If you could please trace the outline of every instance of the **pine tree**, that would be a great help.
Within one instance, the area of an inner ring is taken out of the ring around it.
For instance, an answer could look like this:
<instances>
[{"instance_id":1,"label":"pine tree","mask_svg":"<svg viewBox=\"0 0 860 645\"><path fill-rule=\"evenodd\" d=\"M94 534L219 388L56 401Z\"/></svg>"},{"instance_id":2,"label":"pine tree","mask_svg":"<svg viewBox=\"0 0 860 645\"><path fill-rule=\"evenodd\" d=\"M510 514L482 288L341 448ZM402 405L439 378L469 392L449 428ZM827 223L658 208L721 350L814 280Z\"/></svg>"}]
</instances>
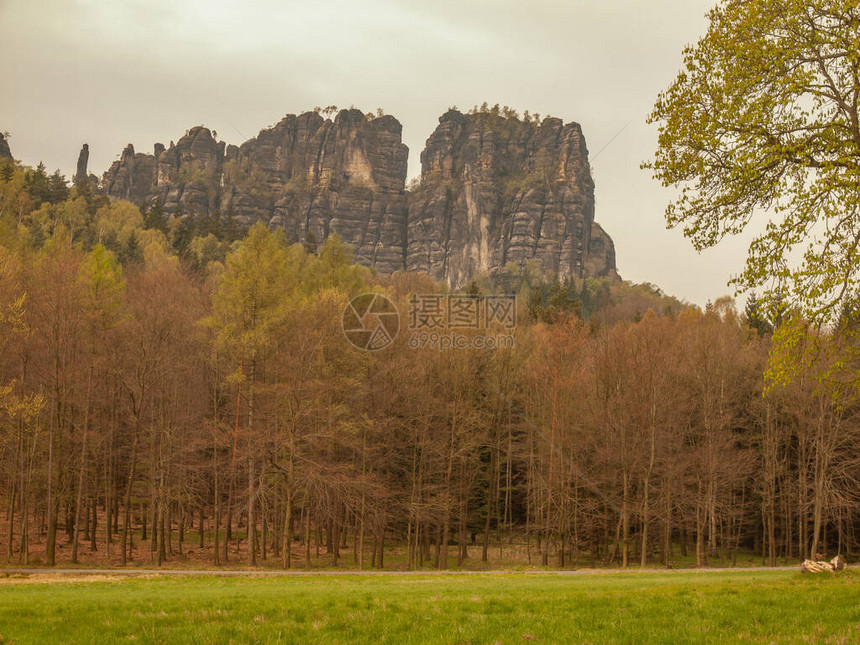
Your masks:
<instances>
[{"instance_id":1,"label":"pine tree","mask_svg":"<svg viewBox=\"0 0 860 645\"><path fill-rule=\"evenodd\" d=\"M69 188L64 176L63 176L58 169L48 178L48 197L47 201L53 204L57 204L67 199L69 195Z\"/></svg>"},{"instance_id":2,"label":"pine tree","mask_svg":"<svg viewBox=\"0 0 860 645\"><path fill-rule=\"evenodd\" d=\"M756 331L760 338L773 332L773 325L767 319L765 315L761 312L757 296L755 292L750 294L747 300L744 311L747 324L750 328Z\"/></svg>"},{"instance_id":3,"label":"pine tree","mask_svg":"<svg viewBox=\"0 0 860 645\"><path fill-rule=\"evenodd\" d=\"M34 171L28 171L25 176L25 188L32 199L37 209L43 202L50 202L51 195L46 171L44 163L40 162Z\"/></svg>"},{"instance_id":4,"label":"pine tree","mask_svg":"<svg viewBox=\"0 0 860 645\"><path fill-rule=\"evenodd\" d=\"M168 230L167 221L160 198L156 198L148 210L143 213L144 221L144 227L147 229L155 229L167 234Z\"/></svg>"},{"instance_id":5,"label":"pine tree","mask_svg":"<svg viewBox=\"0 0 860 645\"><path fill-rule=\"evenodd\" d=\"M226 241L231 243L241 238L241 229L235 218L235 213L232 204L228 209L222 229L223 231L223 239Z\"/></svg>"}]
</instances>

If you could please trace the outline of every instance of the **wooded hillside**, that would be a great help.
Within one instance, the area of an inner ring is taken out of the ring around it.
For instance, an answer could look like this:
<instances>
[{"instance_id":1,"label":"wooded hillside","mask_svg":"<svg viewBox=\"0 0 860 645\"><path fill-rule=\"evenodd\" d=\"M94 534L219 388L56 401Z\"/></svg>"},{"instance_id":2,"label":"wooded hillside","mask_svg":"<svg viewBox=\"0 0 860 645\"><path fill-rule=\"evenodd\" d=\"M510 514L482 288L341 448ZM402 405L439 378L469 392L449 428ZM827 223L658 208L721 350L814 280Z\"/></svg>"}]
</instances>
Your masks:
<instances>
[{"instance_id":1,"label":"wooded hillside","mask_svg":"<svg viewBox=\"0 0 860 645\"><path fill-rule=\"evenodd\" d=\"M414 348L406 328L410 295L446 292L426 275L400 273L384 278L352 262L351 251L334 235L321 245L289 244L260 224L244 234L221 219L170 216L99 196L85 183L70 189L62 178L0 160L0 550L9 563L171 561L193 554L211 564L335 565L347 558L361 567L383 567L391 544L403 555L396 566L449 568L471 558L501 564L518 544L535 564L647 564L695 553L697 563L731 562L739 550L755 550L765 561L858 550L860 426L853 395L855 367L844 359L855 317L847 311L839 327L825 332L796 328L807 359L791 381L764 388L772 324L756 315L754 300L742 315L725 298L702 311L663 296L655 288L597 281L555 283L530 274L529 267L511 267L505 282L474 281L469 294L517 293L518 312L513 347L473 349ZM348 343L341 328L343 311L352 297L371 291L387 295L400 311L401 331L390 347L363 353Z\"/></svg>"}]
</instances>

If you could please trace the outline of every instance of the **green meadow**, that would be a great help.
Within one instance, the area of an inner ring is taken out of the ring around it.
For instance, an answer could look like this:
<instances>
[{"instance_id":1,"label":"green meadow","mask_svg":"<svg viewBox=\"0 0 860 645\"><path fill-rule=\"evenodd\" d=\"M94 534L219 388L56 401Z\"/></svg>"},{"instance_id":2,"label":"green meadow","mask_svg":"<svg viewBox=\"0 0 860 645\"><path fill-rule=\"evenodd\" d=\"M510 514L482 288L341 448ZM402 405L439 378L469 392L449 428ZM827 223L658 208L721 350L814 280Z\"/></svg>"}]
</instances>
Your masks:
<instances>
[{"instance_id":1,"label":"green meadow","mask_svg":"<svg viewBox=\"0 0 860 645\"><path fill-rule=\"evenodd\" d=\"M463 575L256 577L113 577L11 576L0 580L0 643L515 643L704 643L727 642L780 643L860 643L860 577L850 570L838 575L804 575L791 571L736 571L730 572L659 572L564 575L521 573Z\"/></svg>"}]
</instances>

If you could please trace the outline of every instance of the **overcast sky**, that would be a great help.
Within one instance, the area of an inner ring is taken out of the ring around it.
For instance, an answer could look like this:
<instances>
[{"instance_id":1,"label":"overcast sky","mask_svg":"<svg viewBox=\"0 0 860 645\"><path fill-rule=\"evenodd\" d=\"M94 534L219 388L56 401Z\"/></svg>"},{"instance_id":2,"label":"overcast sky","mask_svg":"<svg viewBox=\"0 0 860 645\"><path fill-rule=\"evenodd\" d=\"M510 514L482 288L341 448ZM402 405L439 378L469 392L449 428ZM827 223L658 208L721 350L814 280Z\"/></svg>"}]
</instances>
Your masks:
<instances>
[{"instance_id":1,"label":"overcast sky","mask_svg":"<svg viewBox=\"0 0 860 645\"><path fill-rule=\"evenodd\" d=\"M263 0L0 0L0 131L9 131L13 155L27 165L40 162L71 176L81 143L90 143L90 172L101 175L129 142L139 151L151 152L154 142L169 143L197 123L214 129L226 142L239 144L286 115L332 104L372 111L379 107L399 118L410 153L410 177L419 174L419 153L441 114L452 104L464 110L486 101L581 123L590 149L596 189L596 219L615 240L618 270L626 280L655 283L668 293L700 305L729 293L728 278L742 268L747 242L728 239L718 247L698 255L678 230L666 230L662 213L671 195L638 166L653 154L657 129L644 123L656 96L679 72L682 47L699 39L708 25L704 14L716 0L346 0L306 2Z\"/></svg>"}]
</instances>

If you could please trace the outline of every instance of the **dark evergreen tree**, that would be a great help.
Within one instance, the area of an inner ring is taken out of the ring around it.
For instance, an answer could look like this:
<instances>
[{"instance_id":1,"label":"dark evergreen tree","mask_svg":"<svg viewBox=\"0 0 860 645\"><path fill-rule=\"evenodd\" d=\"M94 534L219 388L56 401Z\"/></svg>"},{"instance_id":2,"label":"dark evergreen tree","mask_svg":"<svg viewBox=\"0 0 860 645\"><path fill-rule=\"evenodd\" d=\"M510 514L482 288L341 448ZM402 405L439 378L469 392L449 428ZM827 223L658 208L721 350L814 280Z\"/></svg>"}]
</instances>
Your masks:
<instances>
[{"instance_id":1,"label":"dark evergreen tree","mask_svg":"<svg viewBox=\"0 0 860 645\"><path fill-rule=\"evenodd\" d=\"M204 235L212 234L213 235L220 240L224 238L224 228L222 224L222 218L219 210L215 210L205 218L205 224L199 232L199 234Z\"/></svg>"},{"instance_id":2,"label":"dark evergreen tree","mask_svg":"<svg viewBox=\"0 0 860 645\"><path fill-rule=\"evenodd\" d=\"M143 261L143 250L138 239L136 232L132 231L124 248L120 249L118 256L123 265L138 264Z\"/></svg>"},{"instance_id":3,"label":"dark evergreen tree","mask_svg":"<svg viewBox=\"0 0 860 645\"><path fill-rule=\"evenodd\" d=\"M318 247L318 243L315 236L311 231L307 231L304 242L304 247L306 251L311 254L315 254Z\"/></svg>"},{"instance_id":4,"label":"dark evergreen tree","mask_svg":"<svg viewBox=\"0 0 860 645\"><path fill-rule=\"evenodd\" d=\"M744 313L748 326L755 331L761 337L773 333L773 326L761 310L757 296L754 292L750 294L747 300Z\"/></svg>"},{"instance_id":5,"label":"dark evergreen tree","mask_svg":"<svg viewBox=\"0 0 860 645\"><path fill-rule=\"evenodd\" d=\"M145 210L143 214L144 222L145 229L155 229L167 234L168 230L167 221L160 198L156 198L148 210Z\"/></svg>"},{"instance_id":6,"label":"dark evergreen tree","mask_svg":"<svg viewBox=\"0 0 860 645\"><path fill-rule=\"evenodd\" d=\"M232 242L242 238L243 236L243 230L235 218L235 213L231 204L226 214L222 228L222 239L228 242Z\"/></svg>"},{"instance_id":7,"label":"dark evergreen tree","mask_svg":"<svg viewBox=\"0 0 860 645\"><path fill-rule=\"evenodd\" d=\"M196 219L192 214L184 215L180 205L173 215L179 219L179 224L175 230L172 243L173 247L180 256L184 256L192 239L194 238L197 227Z\"/></svg>"},{"instance_id":8,"label":"dark evergreen tree","mask_svg":"<svg viewBox=\"0 0 860 645\"><path fill-rule=\"evenodd\" d=\"M44 163L40 162L34 171L28 171L25 175L25 188L33 201L36 208L40 207L42 203L49 202L51 195L48 177L45 168Z\"/></svg>"},{"instance_id":9,"label":"dark evergreen tree","mask_svg":"<svg viewBox=\"0 0 860 645\"><path fill-rule=\"evenodd\" d=\"M855 294L844 300L841 306L836 328L843 332L856 332L860 325L860 296Z\"/></svg>"},{"instance_id":10,"label":"dark evergreen tree","mask_svg":"<svg viewBox=\"0 0 860 645\"><path fill-rule=\"evenodd\" d=\"M582 308L580 298L577 292L576 285L567 281L563 282L557 281L550 284L543 282L531 291L527 304L530 316L533 320L548 323L556 322L561 318L572 315L582 317Z\"/></svg>"},{"instance_id":11,"label":"dark evergreen tree","mask_svg":"<svg viewBox=\"0 0 860 645\"><path fill-rule=\"evenodd\" d=\"M58 169L47 180L48 201L53 204L57 204L67 199L69 195L69 188L65 178Z\"/></svg>"}]
</instances>

